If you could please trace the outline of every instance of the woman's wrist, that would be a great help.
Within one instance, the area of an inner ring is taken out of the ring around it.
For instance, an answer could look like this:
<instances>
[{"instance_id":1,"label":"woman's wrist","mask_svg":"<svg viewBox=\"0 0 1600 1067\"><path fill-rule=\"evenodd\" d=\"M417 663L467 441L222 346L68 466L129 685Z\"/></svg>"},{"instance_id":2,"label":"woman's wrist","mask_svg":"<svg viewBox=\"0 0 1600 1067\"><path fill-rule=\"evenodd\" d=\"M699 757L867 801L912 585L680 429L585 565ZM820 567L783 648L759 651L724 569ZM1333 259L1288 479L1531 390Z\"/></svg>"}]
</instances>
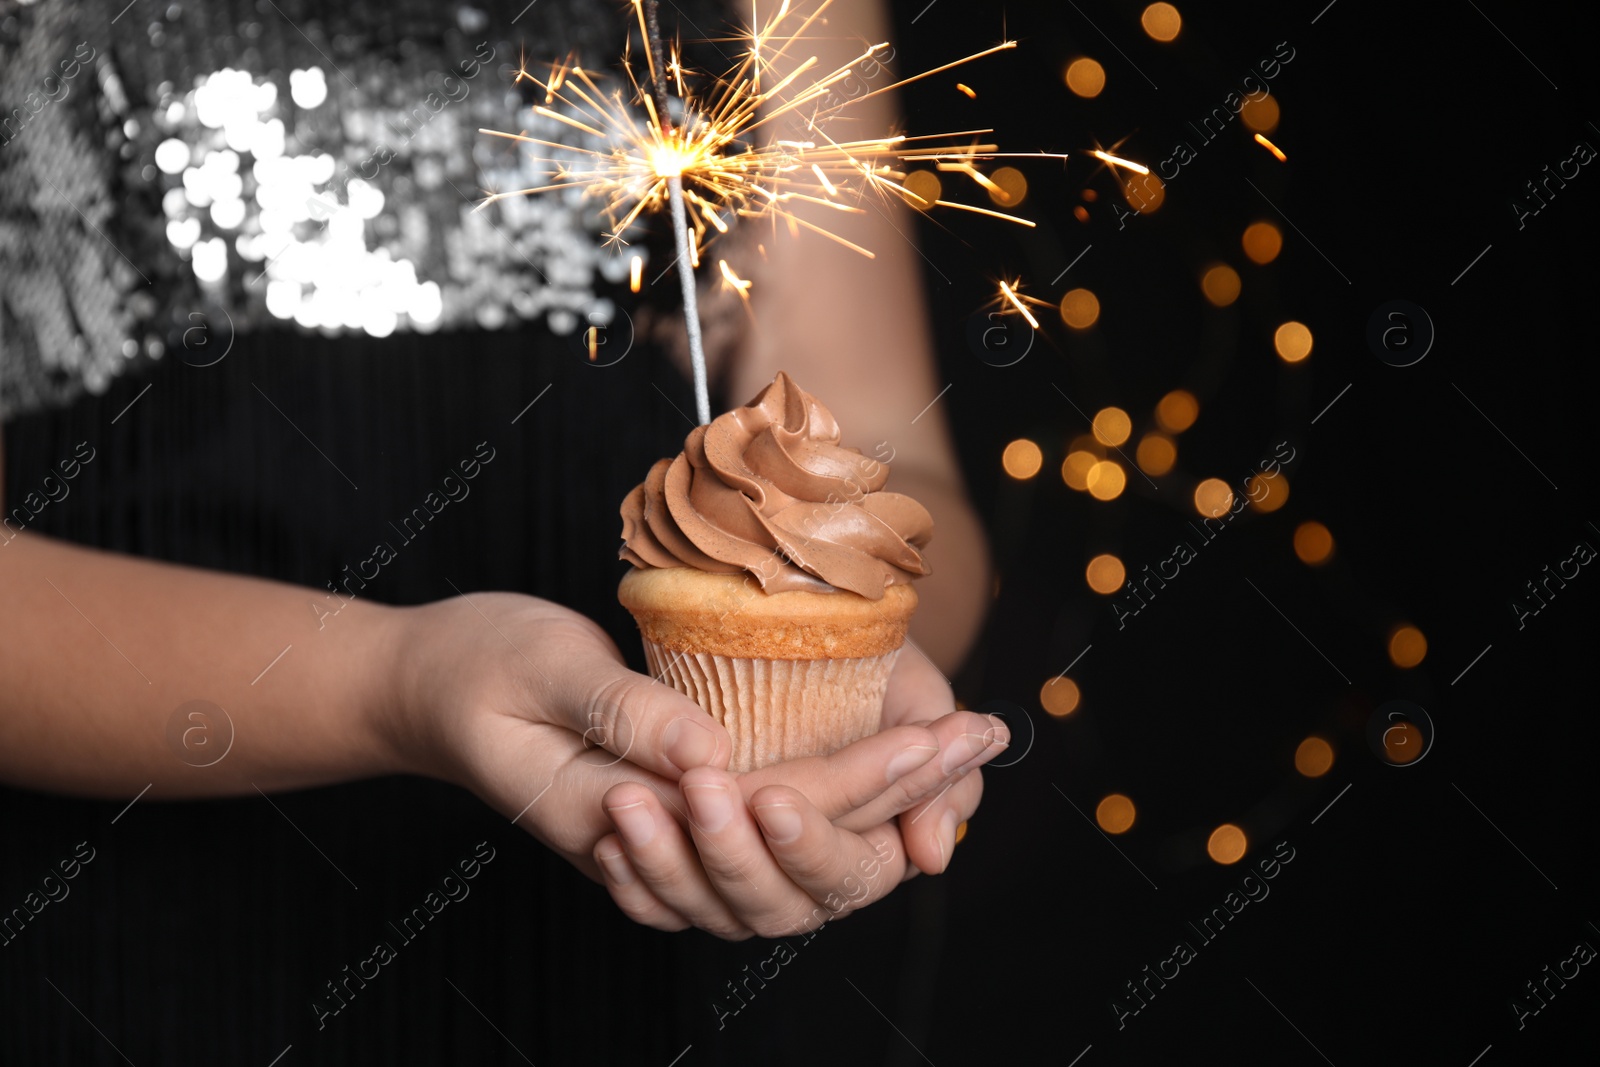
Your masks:
<instances>
[{"instance_id":1,"label":"woman's wrist","mask_svg":"<svg viewBox=\"0 0 1600 1067\"><path fill-rule=\"evenodd\" d=\"M425 663L428 642L425 633L432 605L412 607L369 605L369 640L358 704L361 727L357 734L380 774L411 774L454 780L454 775L447 772L439 752L437 730L420 684L427 674Z\"/></svg>"}]
</instances>

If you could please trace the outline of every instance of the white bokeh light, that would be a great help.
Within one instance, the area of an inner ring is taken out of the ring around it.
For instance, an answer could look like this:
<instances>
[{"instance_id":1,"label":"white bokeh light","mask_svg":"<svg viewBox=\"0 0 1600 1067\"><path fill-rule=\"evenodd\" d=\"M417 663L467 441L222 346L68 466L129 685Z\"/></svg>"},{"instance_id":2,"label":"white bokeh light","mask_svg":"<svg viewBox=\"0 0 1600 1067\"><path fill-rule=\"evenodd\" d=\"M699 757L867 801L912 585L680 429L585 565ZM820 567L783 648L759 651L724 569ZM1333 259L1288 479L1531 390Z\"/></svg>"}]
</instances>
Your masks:
<instances>
[{"instance_id":1,"label":"white bokeh light","mask_svg":"<svg viewBox=\"0 0 1600 1067\"><path fill-rule=\"evenodd\" d=\"M193 246L200 236L201 225L198 219L191 218L175 219L169 221L166 227L166 236L175 249L184 250Z\"/></svg>"},{"instance_id":2,"label":"white bokeh light","mask_svg":"<svg viewBox=\"0 0 1600 1067\"><path fill-rule=\"evenodd\" d=\"M195 243L193 250L193 268L198 280L207 283L219 282L227 274L227 247L225 241L218 237Z\"/></svg>"},{"instance_id":3,"label":"white bokeh light","mask_svg":"<svg viewBox=\"0 0 1600 1067\"><path fill-rule=\"evenodd\" d=\"M194 102L197 116L203 125L215 129L222 128L231 123L241 123L247 120L253 121L260 108L257 104L263 95L247 71L225 68L211 75L194 93ZM275 87L271 92L271 98L275 99Z\"/></svg>"},{"instance_id":4,"label":"white bokeh light","mask_svg":"<svg viewBox=\"0 0 1600 1067\"><path fill-rule=\"evenodd\" d=\"M256 126L254 135L248 149L257 160L266 160L281 157L285 150L285 127L281 119L273 118Z\"/></svg>"},{"instance_id":5,"label":"white bokeh light","mask_svg":"<svg viewBox=\"0 0 1600 1067\"><path fill-rule=\"evenodd\" d=\"M295 317L300 307L302 290L300 284L290 281L279 279L267 282L265 303L268 310L274 317L285 319Z\"/></svg>"},{"instance_id":6,"label":"white bokeh light","mask_svg":"<svg viewBox=\"0 0 1600 1067\"><path fill-rule=\"evenodd\" d=\"M157 167L166 174L173 175L181 173L190 161L190 150L187 144L175 138L169 138L161 143L156 150L154 156Z\"/></svg>"},{"instance_id":7,"label":"white bokeh light","mask_svg":"<svg viewBox=\"0 0 1600 1067\"><path fill-rule=\"evenodd\" d=\"M291 70L290 75L290 92L295 105L303 109L314 109L324 102L328 93L324 72L319 68L313 67L306 70Z\"/></svg>"},{"instance_id":8,"label":"white bokeh light","mask_svg":"<svg viewBox=\"0 0 1600 1067\"><path fill-rule=\"evenodd\" d=\"M429 281L423 283L415 289L408 311L410 318L416 323L426 325L437 322L443 311L442 294L437 282Z\"/></svg>"},{"instance_id":9,"label":"white bokeh light","mask_svg":"<svg viewBox=\"0 0 1600 1067\"><path fill-rule=\"evenodd\" d=\"M211 205L210 212L211 219L216 226L222 229L235 229L243 222L246 210L244 202L240 199L232 198L225 200L217 200Z\"/></svg>"},{"instance_id":10,"label":"white bokeh light","mask_svg":"<svg viewBox=\"0 0 1600 1067\"><path fill-rule=\"evenodd\" d=\"M371 289L362 292L359 302L362 329L371 336L379 338L387 337L393 333L398 324L398 317L394 311L382 304L381 297Z\"/></svg>"},{"instance_id":11,"label":"white bokeh light","mask_svg":"<svg viewBox=\"0 0 1600 1067\"><path fill-rule=\"evenodd\" d=\"M347 195L349 206L361 219L372 219L381 213L385 200L383 192L362 179L354 179L347 185Z\"/></svg>"},{"instance_id":12,"label":"white bokeh light","mask_svg":"<svg viewBox=\"0 0 1600 1067\"><path fill-rule=\"evenodd\" d=\"M272 114L289 103L301 109L319 108L328 98L327 74L317 67L290 71L286 95L269 79L260 83L247 71L224 68L203 78L184 103L171 104L164 117L173 128L203 124L198 137L166 139L155 151L159 169L180 179L162 200L168 242L189 258L196 277L209 287L227 281L230 256L252 265L243 276L263 272L265 311L275 319L322 331L359 330L377 339L390 336L403 326L428 334L444 323L444 294L438 282L418 280L416 264L385 247L370 248L371 221L381 218L390 198L377 182L345 175L338 181L339 163L333 155L290 136L293 125ZM497 306L487 312L497 324L505 312Z\"/></svg>"}]
</instances>

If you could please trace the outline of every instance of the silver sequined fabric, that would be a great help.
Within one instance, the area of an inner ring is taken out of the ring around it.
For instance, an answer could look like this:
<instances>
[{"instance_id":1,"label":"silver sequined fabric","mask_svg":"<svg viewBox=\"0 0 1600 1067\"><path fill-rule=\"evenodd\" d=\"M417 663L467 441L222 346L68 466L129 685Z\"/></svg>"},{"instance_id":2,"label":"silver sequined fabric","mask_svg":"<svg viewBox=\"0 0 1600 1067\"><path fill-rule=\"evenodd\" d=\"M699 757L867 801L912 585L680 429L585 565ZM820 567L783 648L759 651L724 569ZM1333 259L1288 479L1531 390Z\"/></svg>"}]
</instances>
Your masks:
<instances>
[{"instance_id":1,"label":"silver sequined fabric","mask_svg":"<svg viewBox=\"0 0 1600 1067\"><path fill-rule=\"evenodd\" d=\"M606 220L576 191L508 199L474 212L485 191L539 186L551 178L510 142L484 136L480 128L574 137L531 111L532 94L511 81L524 55L530 68L576 51L591 69L615 62L631 29L624 5L602 0L518 0L514 3L316 3L305 0L0 2L0 417L101 391L130 365L170 354L188 332L226 320L240 333L274 325L333 334L489 328L541 321L557 334L608 322L627 286L633 256L649 256L649 242L606 247ZM716 10L673 5L685 38L717 28Z\"/></svg>"}]
</instances>

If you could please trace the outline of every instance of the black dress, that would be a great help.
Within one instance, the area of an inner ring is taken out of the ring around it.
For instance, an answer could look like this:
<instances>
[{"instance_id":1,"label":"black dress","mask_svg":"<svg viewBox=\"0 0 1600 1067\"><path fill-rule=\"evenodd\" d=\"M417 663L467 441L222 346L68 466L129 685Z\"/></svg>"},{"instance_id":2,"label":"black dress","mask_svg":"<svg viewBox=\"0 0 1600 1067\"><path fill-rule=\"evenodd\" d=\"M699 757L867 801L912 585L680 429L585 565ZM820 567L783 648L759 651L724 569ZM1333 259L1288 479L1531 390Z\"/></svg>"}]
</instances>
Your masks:
<instances>
[{"instance_id":1,"label":"black dress","mask_svg":"<svg viewBox=\"0 0 1600 1067\"><path fill-rule=\"evenodd\" d=\"M399 550L365 594L390 603L419 603L479 589L522 590L597 618L638 666L637 631L616 602L618 503L654 459L679 449L693 403L681 373L628 325L637 309L576 203L501 218L487 231L468 217L483 149L474 128L518 123L502 68L524 43L532 54L586 46L617 54L628 23L613 3L416 4L135 4L118 16L119 3L0 5L7 95L35 78L46 97L1 147L0 377L9 509L76 453L88 456L62 496L26 512L29 530L107 549L323 587L386 541ZM624 920L604 892L469 794L428 780L386 779L276 796L193 803L83 801L0 788L0 913L43 901L0 935L0 1063L660 1063L743 1062L811 1057L850 1035L816 1023L852 993L820 959L897 931L903 914L892 904L854 934L819 933L812 975L770 992L751 974L776 968L770 943L723 944L697 932L666 936ZM348 214L376 187L385 204L352 231L364 248L337 250L312 208L286 227L250 158L333 157L339 171L312 191ZM329 326L316 291L342 292L316 260L334 255L399 287L362 293L370 318ZM466 458L494 454L470 489L418 533L395 527ZM880 1027L858 1002L849 1013L873 1034L856 1051L883 1063ZM582 342L584 319L607 327L605 356L591 361ZM349 187L386 138L393 155L364 186ZM254 246L272 232L293 234L299 248ZM227 124L241 97L265 107Z\"/></svg>"}]
</instances>

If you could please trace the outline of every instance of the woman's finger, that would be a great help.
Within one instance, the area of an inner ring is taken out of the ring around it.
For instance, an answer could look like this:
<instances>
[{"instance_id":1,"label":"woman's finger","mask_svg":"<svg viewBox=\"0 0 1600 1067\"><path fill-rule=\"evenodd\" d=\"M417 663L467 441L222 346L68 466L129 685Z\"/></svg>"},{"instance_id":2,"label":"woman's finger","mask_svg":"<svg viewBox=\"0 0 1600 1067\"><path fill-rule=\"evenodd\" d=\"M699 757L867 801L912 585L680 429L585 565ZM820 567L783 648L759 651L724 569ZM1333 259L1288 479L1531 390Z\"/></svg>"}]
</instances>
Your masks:
<instances>
[{"instance_id":1,"label":"woman's finger","mask_svg":"<svg viewBox=\"0 0 1600 1067\"><path fill-rule=\"evenodd\" d=\"M562 668L556 673L554 706L550 710L560 724L583 738L587 744L673 780L690 767L709 766L725 767L733 749L726 730L692 700L662 682L627 670L608 640L583 639L581 635L556 655L545 657L548 662L559 662Z\"/></svg>"},{"instance_id":2,"label":"woman's finger","mask_svg":"<svg viewBox=\"0 0 1600 1067\"><path fill-rule=\"evenodd\" d=\"M862 832L902 813L952 787L961 777L1004 752L1009 744L1009 732L1000 720L970 712L953 712L928 726L940 746L938 755L891 785L870 801L845 814L832 817L841 829ZM784 778L783 784L799 784Z\"/></svg>"},{"instance_id":3,"label":"woman's finger","mask_svg":"<svg viewBox=\"0 0 1600 1067\"><path fill-rule=\"evenodd\" d=\"M729 941L751 937L752 930L725 903L703 867L695 848L675 819L665 811L661 797L641 783L627 783L614 787L605 794L604 805L638 881L658 902L699 928Z\"/></svg>"},{"instance_id":4,"label":"woman's finger","mask_svg":"<svg viewBox=\"0 0 1600 1067\"><path fill-rule=\"evenodd\" d=\"M907 862L898 833L890 822L857 834L838 828L796 790L781 785L762 788L753 798L752 809L759 821L770 853L789 878L816 903L807 919L823 921L863 907L886 895L900 883Z\"/></svg>"},{"instance_id":5,"label":"woman's finger","mask_svg":"<svg viewBox=\"0 0 1600 1067\"><path fill-rule=\"evenodd\" d=\"M939 755L939 738L926 728L908 725L887 729L860 740L828 756L798 759L738 775L739 786L746 798L765 785L782 784L796 788L830 819L838 819L869 805L907 776L920 773ZM887 815L875 820L882 823Z\"/></svg>"},{"instance_id":6,"label":"woman's finger","mask_svg":"<svg viewBox=\"0 0 1600 1067\"><path fill-rule=\"evenodd\" d=\"M690 811L689 825L705 875L741 922L762 936L773 937L795 932L798 920L811 911L816 902L794 883L774 859L733 775L706 768L686 773L680 784Z\"/></svg>"},{"instance_id":7,"label":"woman's finger","mask_svg":"<svg viewBox=\"0 0 1600 1067\"><path fill-rule=\"evenodd\" d=\"M638 924L669 932L687 929L691 924L684 917L660 901L637 875L617 835L611 833L597 842L593 855L607 889L620 910Z\"/></svg>"},{"instance_id":8,"label":"woman's finger","mask_svg":"<svg viewBox=\"0 0 1600 1067\"><path fill-rule=\"evenodd\" d=\"M953 854L957 827L975 813L982 797L983 783L981 771L974 770L965 773L945 789L899 816L898 823L910 863L924 873L937 874L947 869Z\"/></svg>"}]
</instances>

